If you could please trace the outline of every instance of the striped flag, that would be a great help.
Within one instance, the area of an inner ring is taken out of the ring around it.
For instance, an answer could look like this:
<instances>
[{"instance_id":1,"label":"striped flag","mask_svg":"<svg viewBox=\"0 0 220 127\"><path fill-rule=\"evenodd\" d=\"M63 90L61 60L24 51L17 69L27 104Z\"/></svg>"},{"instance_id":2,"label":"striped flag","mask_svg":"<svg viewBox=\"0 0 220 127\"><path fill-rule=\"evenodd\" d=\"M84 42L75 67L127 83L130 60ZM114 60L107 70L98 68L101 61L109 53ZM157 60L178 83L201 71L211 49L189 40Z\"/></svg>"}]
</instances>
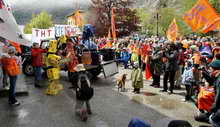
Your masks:
<instances>
[{"instance_id":1,"label":"striped flag","mask_svg":"<svg viewBox=\"0 0 220 127\"><path fill-rule=\"evenodd\" d=\"M167 36L168 40L173 42L176 41L178 34L178 27L176 23L176 19L174 18L167 31Z\"/></svg>"}]
</instances>

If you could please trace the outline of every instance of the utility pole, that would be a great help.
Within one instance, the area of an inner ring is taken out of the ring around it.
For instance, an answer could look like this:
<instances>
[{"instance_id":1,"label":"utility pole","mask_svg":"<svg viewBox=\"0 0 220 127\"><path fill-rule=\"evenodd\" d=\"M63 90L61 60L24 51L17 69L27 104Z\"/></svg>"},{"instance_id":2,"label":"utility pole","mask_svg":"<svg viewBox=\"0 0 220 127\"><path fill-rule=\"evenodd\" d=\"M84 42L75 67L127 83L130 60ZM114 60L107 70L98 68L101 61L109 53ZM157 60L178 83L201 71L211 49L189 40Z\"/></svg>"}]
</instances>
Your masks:
<instances>
[{"instance_id":1,"label":"utility pole","mask_svg":"<svg viewBox=\"0 0 220 127\"><path fill-rule=\"evenodd\" d=\"M156 26L157 31L156 32L158 38L159 36L159 13L157 11L156 16L156 21L157 19L156 23L157 21Z\"/></svg>"}]
</instances>

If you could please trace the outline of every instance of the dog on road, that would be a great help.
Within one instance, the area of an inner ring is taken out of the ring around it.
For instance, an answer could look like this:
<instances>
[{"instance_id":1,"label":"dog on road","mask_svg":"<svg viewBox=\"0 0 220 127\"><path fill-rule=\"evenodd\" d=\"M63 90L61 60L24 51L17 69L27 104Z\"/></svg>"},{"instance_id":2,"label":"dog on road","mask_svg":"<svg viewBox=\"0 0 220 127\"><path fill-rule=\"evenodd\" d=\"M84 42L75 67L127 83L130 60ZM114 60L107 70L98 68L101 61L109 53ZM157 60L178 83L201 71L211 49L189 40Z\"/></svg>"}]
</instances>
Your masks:
<instances>
[{"instance_id":1,"label":"dog on road","mask_svg":"<svg viewBox=\"0 0 220 127\"><path fill-rule=\"evenodd\" d=\"M118 91L118 93L121 88L121 92L125 92L125 83L127 75L128 74L124 74L120 76L117 80Z\"/></svg>"}]
</instances>

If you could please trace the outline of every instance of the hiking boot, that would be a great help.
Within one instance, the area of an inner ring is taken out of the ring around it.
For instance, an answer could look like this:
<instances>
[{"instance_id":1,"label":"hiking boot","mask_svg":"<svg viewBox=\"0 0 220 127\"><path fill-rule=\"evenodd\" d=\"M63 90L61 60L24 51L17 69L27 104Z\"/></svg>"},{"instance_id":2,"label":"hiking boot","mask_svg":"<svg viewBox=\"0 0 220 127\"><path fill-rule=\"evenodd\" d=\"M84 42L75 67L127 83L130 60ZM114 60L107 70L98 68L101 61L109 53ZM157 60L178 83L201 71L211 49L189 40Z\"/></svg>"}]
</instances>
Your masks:
<instances>
[{"instance_id":1,"label":"hiking boot","mask_svg":"<svg viewBox=\"0 0 220 127\"><path fill-rule=\"evenodd\" d=\"M149 85L152 86L156 86L153 84Z\"/></svg>"},{"instance_id":2,"label":"hiking boot","mask_svg":"<svg viewBox=\"0 0 220 127\"><path fill-rule=\"evenodd\" d=\"M35 83L35 87L38 88L42 88L42 86L40 85Z\"/></svg>"},{"instance_id":3,"label":"hiking boot","mask_svg":"<svg viewBox=\"0 0 220 127\"><path fill-rule=\"evenodd\" d=\"M174 93L171 91L168 92L169 96L170 95Z\"/></svg>"},{"instance_id":4,"label":"hiking boot","mask_svg":"<svg viewBox=\"0 0 220 127\"><path fill-rule=\"evenodd\" d=\"M92 114L91 110L89 110L86 112L90 115L92 115Z\"/></svg>"},{"instance_id":5,"label":"hiking boot","mask_svg":"<svg viewBox=\"0 0 220 127\"><path fill-rule=\"evenodd\" d=\"M160 90L160 92L167 92L167 90Z\"/></svg>"},{"instance_id":6,"label":"hiking boot","mask_svg":"<svg viewBox=\"0 0 220 127\"><path fill-rule=\"evenodd\" d=\"M160 85L155 85L152 87L156 88L160 88Z\"/></svg>"}]
</instances>

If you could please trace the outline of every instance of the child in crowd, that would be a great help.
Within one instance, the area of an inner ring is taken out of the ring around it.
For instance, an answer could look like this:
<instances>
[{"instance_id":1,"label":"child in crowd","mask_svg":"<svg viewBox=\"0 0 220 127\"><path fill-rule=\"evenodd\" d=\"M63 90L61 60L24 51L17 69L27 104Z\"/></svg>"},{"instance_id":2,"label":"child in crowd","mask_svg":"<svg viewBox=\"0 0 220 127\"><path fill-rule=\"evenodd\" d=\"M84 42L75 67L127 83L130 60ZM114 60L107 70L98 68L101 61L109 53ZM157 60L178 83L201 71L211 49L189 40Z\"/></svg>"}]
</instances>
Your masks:
<instances>
[{"instance_id":1,"label":"child in crowd","mask_svg":"<svg viewBox=\"0 0 220 127\"><path fill-rule=\"evenodd\" d=\"M140 92L140 88L143 88L143 76L142 71L139 67L139 66L138 62L135 62L134 65L134 67L131 74L132 85L134 89L134 91L133 92L137 94L141 93Z\"/></svg>"},{"instance_id":2,"label":"child in crowd","mask_svg":"<svg viewBox=\"0 0 220 127\"><path fill-rule=\"evenodd\" d=\"M193 79L193 75L192 66L193 66L191 61L187 61L185 64L185 67L184 72L182 76L182 84L184 84L186 89L186 95L184 101L189 101L193 98L191 98L192 94L192 83L191 83Z\"/></svg>"},{"instance_id":3,"label":"child in crowd","mask_svg":"<svg viewBox=\"0 0 220 127\"><path fill-rule=\"evenodd\" d=\"M19 64L20 66L21 62L17 56L15 56L16 52L16 49L13 47L9 47L8 50L8 55L10 55L6 57L6 56L2 58L3 67L6 72L6 73L9 77L10 82L9 95L9 104L13 106L17 106L21 104L16 100L16 84L17 78L20 73L20 69Z\"/></svg>"},{"instance_id":4,"label":"child in crowd","mask_svg":"<svg viewBox=\"0 0 220 127\"><path fill-rule=\"evenodd\" d=\"M80 117L82 121L87 121L88 116L87 115L87 114L91 115L92 114L90 105L90 101L93 96L93 88L91 88L91 85L88 77L86 73L86 70L82 64L78 64L75 68L78 74L78 81L76 91L76 104L75 109L76 115ZM86 109L84 108L84 104L86 104Z\"/></svg>"}]
</instances>

